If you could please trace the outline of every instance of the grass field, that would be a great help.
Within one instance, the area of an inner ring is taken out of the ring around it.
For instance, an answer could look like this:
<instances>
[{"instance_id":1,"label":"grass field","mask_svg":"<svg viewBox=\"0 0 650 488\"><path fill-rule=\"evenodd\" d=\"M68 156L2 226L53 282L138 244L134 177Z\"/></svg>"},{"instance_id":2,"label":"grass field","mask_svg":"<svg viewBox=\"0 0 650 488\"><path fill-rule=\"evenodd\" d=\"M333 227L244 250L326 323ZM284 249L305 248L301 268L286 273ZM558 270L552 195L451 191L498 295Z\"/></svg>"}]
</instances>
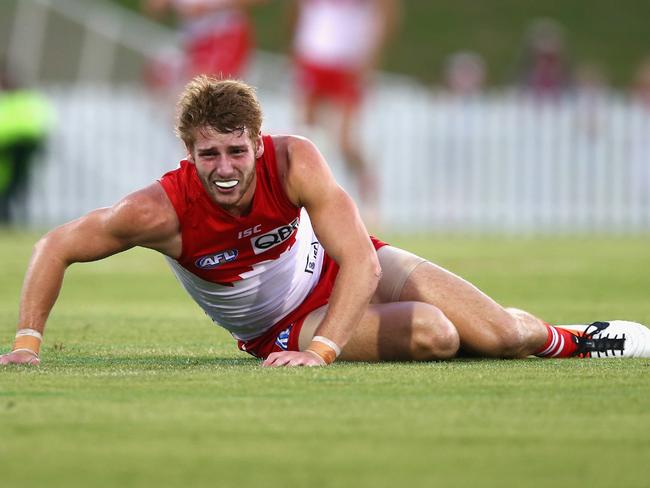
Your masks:
<instances>
[{"instance_id":1,"label":"grass field","mask_svg":"<svg viewBox=\"0 0 650 488\"><path fill-rule=\"evenodd\" d=\"M647 487L650 482L650 360L466 360L421 364L336 364L329 368L265 370L255 360L237 351L226 333L213 326L182 292L161 258L152 252L137 250L97 263L72 266L49 324L40 368L13 367L0 370L0 487L203 487L254 487L538 486ZM504 304L527 308L551 321L575 322L624 317L650 323L650 238L533 240L392 238L392 242L409 247L469 278ZM6 231L1 232L0 335L8 348L16 321L20 283L35 235Z\"/></svg>"}]
</instances>

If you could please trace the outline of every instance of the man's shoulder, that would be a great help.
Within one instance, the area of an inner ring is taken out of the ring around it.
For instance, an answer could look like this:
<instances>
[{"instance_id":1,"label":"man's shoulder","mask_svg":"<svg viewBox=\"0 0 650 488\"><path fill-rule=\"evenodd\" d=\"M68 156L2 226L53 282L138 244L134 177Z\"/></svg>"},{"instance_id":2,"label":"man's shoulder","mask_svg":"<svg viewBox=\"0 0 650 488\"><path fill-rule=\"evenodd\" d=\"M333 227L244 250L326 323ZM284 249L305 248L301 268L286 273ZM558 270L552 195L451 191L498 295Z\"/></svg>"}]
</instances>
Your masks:
<instances>
[{"instance_id":1,"label":"man's shoulder","mask_svg":"<svg viewBox=\"0 0 650 488\"><path fill-rule=\"evenodd\" d=\"M174 239L179 235L179 220L172 204L159 182L155 182L148 186L129 194L112 207L109 217L114 234L129 238L133 244L152 248L170 255L177 254Z\"/></svg>"},{"instance_id":2,"label":"man's shoulder","mask_svg":"<svg viewBox=\"0 0 650 488\"><path fill-rule=\"evenodd\" d=\"M114 210L127 215L132 219L144 222L154 220L175 214L173 207L163 188L159 182L155 182L126 196L114 206Z\"/></svg>"},{"instance_id":3,"label":"man's shoulder","mask_svg":"<svg viewBox=\"0 0 650 488\"><path fill-rule=\"evenodd\" d=\"M313 142L307 138L299 135L274 135L271 136L275 152L276 159L280 166L294 165L304 160L306 156L318 154L318 150Z\"/></svg>"},{"instance_id":4,"label":"man's shoulder","mask_svg":"<svg viewBox=\"0 0 650 488\"><path fill-rule=\"evenodd\" d=\"M274 134L270 135L277 156L288 152L296 148L300 148L310 146L314 146L312 142L307 138L303 136L292 134Z\"/></svg>"},{"instance_id":5,"label":"man's shoulder","mask_svg":"<svg viewBox=\"0 0 650 488\"><path fill-rule=\"evenodd\" d=\"M276 157L279 176L286 194L294 205L302 206L304 189L323 183L333 178L325 160L315 145L308 138L296 135L283 135L281 136L273 136L273 141Z\"/></svg>"},{"instance_id":6,"label":"man's shoulder","mask_svg":"<svg viewBox=\"0 0 650 488\"><path fill-rule=\"evenodd\" d=\"M306 138L298 135L271 135L272 142L278 169L281 179L286 179L289 175L297 170L299 171L301 163L305 160L305 156L311 152L316 151L316 149L312 142Z\"/></svg>"}]
</instances>

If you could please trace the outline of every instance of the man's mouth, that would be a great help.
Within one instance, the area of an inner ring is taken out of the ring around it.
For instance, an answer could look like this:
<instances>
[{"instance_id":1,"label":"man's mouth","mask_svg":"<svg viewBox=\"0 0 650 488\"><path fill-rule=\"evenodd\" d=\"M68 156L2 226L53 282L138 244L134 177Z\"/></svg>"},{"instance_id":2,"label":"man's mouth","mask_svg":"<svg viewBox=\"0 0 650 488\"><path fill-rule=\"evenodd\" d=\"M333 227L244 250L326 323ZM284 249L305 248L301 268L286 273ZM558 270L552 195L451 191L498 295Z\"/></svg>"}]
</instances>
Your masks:
<instances>
[{"instance_id":1,"label":"man's mouth","mask_svg":"<svg viewBox=\"0 0 650 488\"><path fill-rule=\"evenodd\" d=\"M218 188L223 189L230 189L235 187L239 182L239 180L235 179L231 180L214 180L213 182Z\"/></svg>"}]
</instances>

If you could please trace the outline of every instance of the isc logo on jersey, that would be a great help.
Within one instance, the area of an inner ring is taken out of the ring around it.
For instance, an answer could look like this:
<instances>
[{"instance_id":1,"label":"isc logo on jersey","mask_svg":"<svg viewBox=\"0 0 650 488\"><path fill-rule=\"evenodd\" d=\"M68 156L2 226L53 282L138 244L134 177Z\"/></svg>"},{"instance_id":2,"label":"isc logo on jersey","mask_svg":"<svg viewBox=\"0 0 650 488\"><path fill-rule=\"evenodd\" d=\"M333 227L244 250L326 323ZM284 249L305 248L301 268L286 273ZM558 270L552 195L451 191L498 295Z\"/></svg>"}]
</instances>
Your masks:
<instances>
[{"instance_id":1,"label":"isc logo on jersey","mask_svg":"<svg viewBox=\"0 0 650 488\"><path fill-rule=\"evenodd\" d=\"M298 227L299 223L299 218L297 218L290 223L276 228L265 234L251 238L251 242L254 252L256 255L264 252L283 243L292 236Z\"/></svg>"},{"instance_id":2,"label":"isc logo on jersey","mask_svg":"<svg viewBox=\"0 0 650 488\"><path fill-rule=\"evenodd\" d=\"M224 263L231 262L237 258L238 252L235 248L228 250L209 255L204 256L200 258L195 262L196 266L202 269L211 269L215 268Z\"/></svg>"}]
</instances>

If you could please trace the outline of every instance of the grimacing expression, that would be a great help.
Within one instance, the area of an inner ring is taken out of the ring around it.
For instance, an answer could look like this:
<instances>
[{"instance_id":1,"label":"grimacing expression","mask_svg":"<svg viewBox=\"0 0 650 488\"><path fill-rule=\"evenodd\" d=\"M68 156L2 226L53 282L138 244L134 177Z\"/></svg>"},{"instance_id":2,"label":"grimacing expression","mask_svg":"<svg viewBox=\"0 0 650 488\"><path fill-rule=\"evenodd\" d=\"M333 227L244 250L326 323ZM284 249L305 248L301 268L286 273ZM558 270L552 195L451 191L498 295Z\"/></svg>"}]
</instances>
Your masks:
<instances>
[{"instance_id":1,"label":"grimacing expression","mask_svg":"<svg viewBox=\"0 0 650 488\"><path fill-rule=\"evenodd\" d=\"M247 130L222 133L210 128L196 129L194 145L190 149L191 161L195 164L198 175L205 189L214 202L230 213L240 215L247 212L251 204L255 189L256 177L256 159L262 156L264 150L260 134L251 139Z\"/></svg>"}]
</instances>

